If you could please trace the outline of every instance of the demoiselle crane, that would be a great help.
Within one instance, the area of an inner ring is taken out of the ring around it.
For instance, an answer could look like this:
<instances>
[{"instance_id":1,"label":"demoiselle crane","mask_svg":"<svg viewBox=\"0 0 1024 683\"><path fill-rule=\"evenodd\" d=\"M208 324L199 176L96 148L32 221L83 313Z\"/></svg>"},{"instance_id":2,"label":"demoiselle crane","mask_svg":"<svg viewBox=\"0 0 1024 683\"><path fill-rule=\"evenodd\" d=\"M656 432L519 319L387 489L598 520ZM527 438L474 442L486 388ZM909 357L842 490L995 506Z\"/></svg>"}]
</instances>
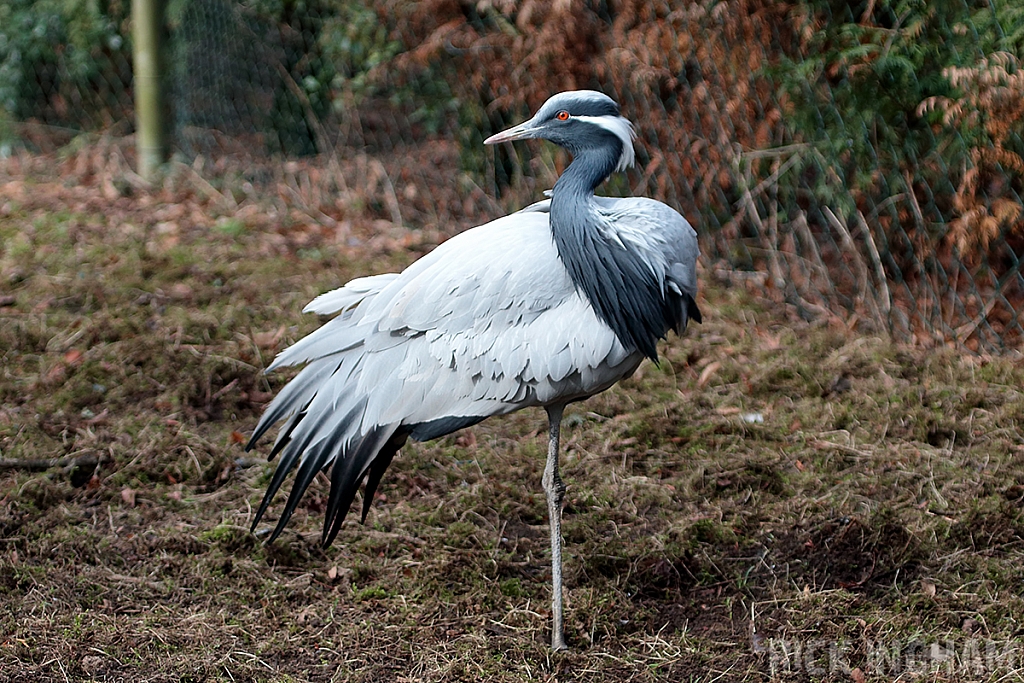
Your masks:
<instances>
[{"instance_id":1,"label":"demoiselle crane","mask_svg":"<svg viewBox=\"0 0 1024 683\"><path fill-rule=\"evenodd\" d=\"M595 197L594 190L611 174L634 164L633 130L615 101L598 92L582 90L554 94L530 120L486 139L485 145L529 138L545 138L569 150L574 160L557 180L549 199L451 238L401 272L359 278L314 299L303 311L337 316L279 354L267 369L306 364L268 406L246 447L250 450L273 424L286 419L268 458L282 456L253 522L254 531L290 470L299 467L289 496L268 543L280 534L316 473L331 466L331 481L322 540L325 547L334 540L364 479L362 517L364 521L384 472L408 438L420 441L438 438L491 417L531 406L544 407L549 420L549 445L543 480L549 514L553 589L551 647L564 650L561 542L561 506L565 488L559 474L559 432L564 406L602 391L632 374L645 357L657 361L656 342L671 329L681 334L689 320L702 320L695 301L698 248L694 230L678 212L652 199Z\"/></svg>"}]
</instances>

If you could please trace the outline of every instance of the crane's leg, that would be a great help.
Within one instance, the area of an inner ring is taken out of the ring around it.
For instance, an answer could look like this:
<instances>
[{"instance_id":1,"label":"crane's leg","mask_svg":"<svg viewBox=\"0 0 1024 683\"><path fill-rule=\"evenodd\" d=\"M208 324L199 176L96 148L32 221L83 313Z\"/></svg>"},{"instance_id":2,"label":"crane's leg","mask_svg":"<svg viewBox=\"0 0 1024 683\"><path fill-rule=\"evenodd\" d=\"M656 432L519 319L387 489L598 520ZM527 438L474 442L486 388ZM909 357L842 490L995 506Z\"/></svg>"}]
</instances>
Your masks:
<instances>
[{"instance_id":1,"label":"crane's leg","mask_svg":"<svg viewBox=\"0 0 1024 683\"><path fill-rule=\"evenodd\" d=\"M547 406L549 425L549 444L547 460L543 475L543 486L546 493L549 517L552 566L552 582L553 586L552 611L553 616L551 645L554 650L566 649L563 631L563 604L562 559L561 555L562 545L561 526L562 502L566 488L559 475L559 435L564 405Z\"/></svg>"}]
</instances>

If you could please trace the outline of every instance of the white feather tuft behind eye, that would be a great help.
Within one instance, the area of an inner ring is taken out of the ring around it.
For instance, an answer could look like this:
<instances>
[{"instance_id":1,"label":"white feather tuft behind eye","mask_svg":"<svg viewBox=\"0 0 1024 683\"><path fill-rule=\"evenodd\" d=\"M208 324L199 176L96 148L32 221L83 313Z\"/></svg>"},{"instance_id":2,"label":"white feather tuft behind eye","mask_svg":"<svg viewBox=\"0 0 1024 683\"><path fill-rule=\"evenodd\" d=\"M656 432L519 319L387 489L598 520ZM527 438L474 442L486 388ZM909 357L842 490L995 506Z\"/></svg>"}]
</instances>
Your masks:
<instances>
[{"instance_id":1,"label":"white feather tuft behind eye","mask_svg":"<svg viewBox=\"0 0 1024 683\"><path fill-rule=\"evenodd\" d=\"M594 124L616 135L622 143L622 151L615 170L623 171L635 164L635 152L632 141L635 137L635 132L632 123L624 117L606 115L604 116L575 116L577 120Z\"/></svg>"}]
</instances>

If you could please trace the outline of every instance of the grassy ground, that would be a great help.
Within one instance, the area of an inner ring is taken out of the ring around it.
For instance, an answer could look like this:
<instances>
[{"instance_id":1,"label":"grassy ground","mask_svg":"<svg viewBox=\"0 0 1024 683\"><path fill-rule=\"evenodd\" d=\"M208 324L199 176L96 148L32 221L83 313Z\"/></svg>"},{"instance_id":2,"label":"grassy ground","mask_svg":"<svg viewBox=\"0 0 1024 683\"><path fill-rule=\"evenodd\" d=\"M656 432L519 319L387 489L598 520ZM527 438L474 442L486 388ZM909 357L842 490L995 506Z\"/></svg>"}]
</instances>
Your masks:
<instances>
[{"instance_id":1,"label":"grassy ground","mask_svg":"<svg viewBox=\"0 0 1024 683\"><path fill-rule=\"evenodd\" d=\"M312 297L357 275L402 268L441 237L357 220L342 233L250 202L169 186L148 194L63 170L60 178L23 159L0 173L0 681L462 681L575 680L598 681L1020 681L1024 670L1024 513L1024 367L1018 360L903 348L832 324L805 324L743 291L705 281L701 303L706 323L662 345L662 365L646 365L629 381L568 411L564 433L568 654L549 652L549 578L545 508L540 482L545 442L543 412L531 411L492 421L437 442L406 447L391 467L365 526L347 520L335 545L326 551L316 545L328 482L316 481L282 539L268 547L247 531L271 467L240 447L266 402L288 377L259 374L274 353L318 324L298 310Z\"/></svg>"}]
</instances>

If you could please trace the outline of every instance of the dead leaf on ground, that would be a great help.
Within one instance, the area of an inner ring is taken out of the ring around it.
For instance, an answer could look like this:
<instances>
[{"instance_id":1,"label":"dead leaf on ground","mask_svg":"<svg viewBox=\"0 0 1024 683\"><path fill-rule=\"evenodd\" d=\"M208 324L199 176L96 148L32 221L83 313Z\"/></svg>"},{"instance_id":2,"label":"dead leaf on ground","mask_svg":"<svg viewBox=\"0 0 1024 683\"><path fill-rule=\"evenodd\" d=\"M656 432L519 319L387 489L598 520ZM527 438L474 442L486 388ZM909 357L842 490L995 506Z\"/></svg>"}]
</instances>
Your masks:
<instances>
[{"instance_id":1,"label":"dead leaf on ground","mask_svg":"<svg viewBox=\"0 0 1024 683\"><path fill-rule=\"evenodd\" d=\"M718 361L714 361L707 365L701 372L698 379L698 387L702 388L707 385L710 379L721 367L721 363Z\"/></svg>"},{"instance_id":2,"label":"dead leaf on ground","mask_svg":"<svg viewBox=\"0 0 1024 683\"><path fill-rule=\"evenodd\" d=\"M192 287L186 283L182 282L178 282L173 284L170 289L170 296L174 299L182 301L190 301L194 295L194 291Z\"/></svg>"},{"instance_id":3,"label":"dead leaf on ground","mask_svg":"<svg viewBox=\"0 0 1024 683\"><path fill-rule=\"evenodd\" d=\"M259 332L253 334L252 339L256 346L261 349L276 349L286 332L286 325L281 325L275 330Z\"/></svg>"}]
</instances>

